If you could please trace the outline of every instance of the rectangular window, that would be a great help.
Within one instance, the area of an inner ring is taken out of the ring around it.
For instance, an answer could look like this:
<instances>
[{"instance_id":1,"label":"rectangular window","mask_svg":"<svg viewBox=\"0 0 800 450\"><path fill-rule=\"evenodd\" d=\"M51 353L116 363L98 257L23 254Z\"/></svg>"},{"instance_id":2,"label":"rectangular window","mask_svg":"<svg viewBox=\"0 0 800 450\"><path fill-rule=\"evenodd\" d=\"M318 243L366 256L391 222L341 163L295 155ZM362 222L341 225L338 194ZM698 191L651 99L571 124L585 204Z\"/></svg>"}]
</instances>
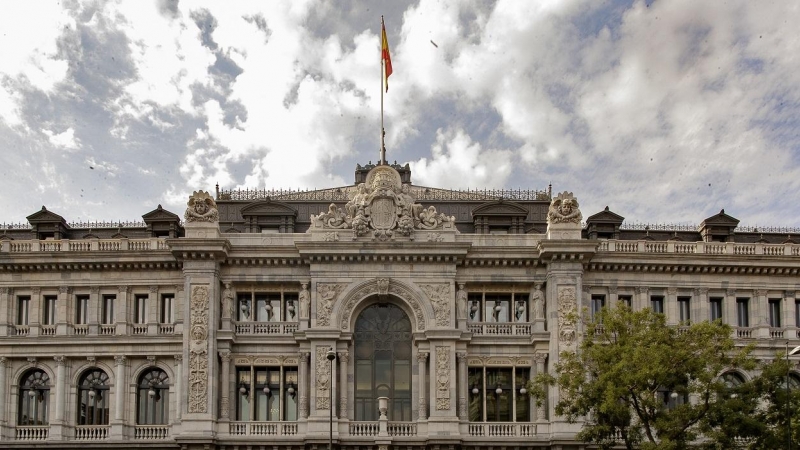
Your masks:
<instances>
[{"instance_id":1,"label":"rectangular window","mask_svg":"<svg viewBox=\"0 0 800 450\"><path fill-rule=\"evenodd\" d=\"M736 298L737 314L737 327L749 327L749 298Z\"/></svg>"},{"instance_id":2,"label":"rectangular window","mask_svg":"<svg viewBox=\"0 0 800 450\"><path fill-rule=\"evenodd\" d=\"M296 367L237 367L237 374L236 394L237 398L237 420L244 421L297 421L298 372Z\"/></svg>"},{"instance_id":3,"label":"rectangular window","mask_svg":"<svg viewBox=\"0 0 800 450\"><path fill-rule=\"evenodd\" d=\"M77 295L76 298L76 310L75 323L80 325L84 324L88 324L89 308L89 295Z\"/></svg>"},{"instance_id":4,"label":"rectangular window","mask_svg":"<svg viewBox=\"0 0 800 450\"><path fill-rule=\"evenodd\" d=\"M486 368L486 422L509 422L513 420L511 409L512 405L512 394L513 396L511 381L511 369L493 368Z\"/></svg>"},{"instance_id":5,"label":"rectangular window","mask_svg":"<svg viewBox=\"0 0 800 450\"><path fill-rule=\"evenodd\" d=\"M53 295L44 295L44 309L43 313L42 322L45 325L56 325L57 312L56 305L57 296Z\"/></svg>"},{"instance_id":6,"label":"rectangular window","mask_svg":"<svg viewBox=\"0 0 800 450\"><path fill-rule=\"evenodd\" d=\"M776 328L780 328L782 326L781 315L781 299L769 299L768 305L769 307L769 319L770 327Z\"/></svg>"},{"instance_id":7,"label":"rectangular window","mask_svg":"<svg viewBox=\"0 0 800 450\"><path fill-rule=\"evenodd\" d=\"M678 297L679 315L679 319L681 323L686 324L690 324L690 303L691 297Z\"/></svg>"},{"instance_id":8,"label":"rectangular window","mask_svg":"<svg viewBox=\"0 0 800 450\"><path fill-rule=\"evenodd\" d=\"M624 305L629 308L632 308L632 296L630 295L619 295L618 298L619 303Z\"/></svg>"},{"instance_id":9,"label":"rectangular window","mask_svg":"<svg viewBox=\"0 0 800 450\"><path fill-rule=\"evenodd\" d=\"M709 299L710 315L710 321L718 320L722 320L722 310L723 298L717 297L712 297Z\"/></svg>"},{"instance_id":10,"label":"rectangular window","mask_svg":"<svg viewBox=\"0 0 800 450\"><path fill-rule=\"evenodd\" d=\"M17 317L17 325L29 325L29 318L30 296L18 296L17 301L18 306Z\"/></svg>"},{"instance_id":11,"label":"rectangular window","mask_svg":"<svg viewBox=\"0 0 800 450\"><path fill-rule=\"evenodd\" d=\"M147 305L148 295L135 295L135 312L134 323L141 324L147 323Z\"/></svg>"},{"instance_id":12,"label":"rectangular window","mask_svg":"<svg viewBox=\"0 0 800 450\"><path fill-rule=\"evenodd\" d=\"M662 296L651 296L651 309L656 313L664 313L664 297Z\"/></svg>"},{"instance_id":13,"label":"rectangular window","mask_svg":"<svg viewBox=\"0 0 800 450\"><path fill-rule=\"evenodd\" d=\"M161 298L161 304L159 321L163 324L173 323L173 310L174 296L171 294L163 294Z\"/></svg>"},{"instance_id":14,"label":"rectangular window","mask_svg":"<svg viewBox=\"0 0 800 450\"><path fill-rule=\"evenodd\" d=\"M115 322L114 313L114 309L115 295L104 295L102 298L102 324L112 324Z\"/></svg>"},{"instance_id":15,"label":"rectangular window","mask_svg":"<svg viewBox=\"0 0 800 450\"><path fill-rule=\"evenodd\" d=\"M605 295L593 295L591 298L590 311L592 321L595 319L605 305Z\"/></svg>"}]
</instances>

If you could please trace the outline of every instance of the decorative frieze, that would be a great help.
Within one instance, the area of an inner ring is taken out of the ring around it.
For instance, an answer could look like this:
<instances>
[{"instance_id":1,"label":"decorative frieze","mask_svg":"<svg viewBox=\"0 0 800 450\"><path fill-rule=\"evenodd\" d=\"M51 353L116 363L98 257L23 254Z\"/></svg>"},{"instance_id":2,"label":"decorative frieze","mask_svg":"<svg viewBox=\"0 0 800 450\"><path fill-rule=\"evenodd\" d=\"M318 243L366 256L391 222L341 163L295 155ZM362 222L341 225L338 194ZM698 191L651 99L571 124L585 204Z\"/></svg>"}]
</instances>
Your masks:
<instances>
[{"instance_id":1,"label":"decorative frieze","mask_svg":"<svg viewBox=\"0 0 800 450\"><path fill-rule=\"evenodd\" d=\"M331 368L332 363L327 359L326 355L329 347L325 346L316 346L316 362L315 366L316 382L316 410L326 410L330 408Z\"/></svg>"},{"instance_id":2,"label":"decorative frieze","mask_svg":"<svg viewBox=\"0 0 800 450\"><path fill-rule=\"evenodd\" d=\"M577 304L576 291L575 287L569 286L559 286L557 291L558 313L559 348L562 350L572 350L575 344L577 333L576 323L577 315Z\"/></svg>"},{"instance_id":3,"label":"decorative frieze","mask_svg":"<svg viewBox=\"0 0 800 450\"><path fill-rule=\"evenodd\" d=\"M189 388L188 413L207 413L208 395L208 358L209 286L193 286L191 291L190 328L189 371Z\"/></svg>"}]
</instances>

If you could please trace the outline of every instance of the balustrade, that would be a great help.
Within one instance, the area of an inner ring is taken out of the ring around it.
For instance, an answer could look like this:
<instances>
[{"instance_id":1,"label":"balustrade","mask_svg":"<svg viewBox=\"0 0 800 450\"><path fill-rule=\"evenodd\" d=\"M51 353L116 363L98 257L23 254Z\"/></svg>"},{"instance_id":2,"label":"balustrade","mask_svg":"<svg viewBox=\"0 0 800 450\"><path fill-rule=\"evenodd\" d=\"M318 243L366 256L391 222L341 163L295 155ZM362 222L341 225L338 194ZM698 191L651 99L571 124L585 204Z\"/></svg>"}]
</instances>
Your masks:
<instances>
[{"instance_id":1,"label":"balustrade","mask_svg":"<svg viewBox=\"0 0 800 450\"><path fill-rule=\"evenodd\" d=\"M135 335L146 335L148 330L148 326L145 324L133 324L132 327L132 334Z\"/></svg>"},{"instance_id":2,"label":"balustrade","mask_svg":"<svg viewBox=\"0 0 800 450\"><path fill-rule=\"evenodd\" d=\"M49 426L16 426L15 440L32 441L46 440L49 435Z\"/></svg>"},{"instance_id":3,"label":"balustrade","mask_svg":"<svg viewBox=\"0 0 800 450\"><path fill-rule=\"evenodd\" d=\"M11 325L10 331L12 336L28 336L30 333L30 327L27 325Z\"/></svg>"},{"instance_id":4,"label":"balustrade","mask_svg":"<svg viewBox=\"0 0 800 450\"><path fill-rule=\"evenodd\" d=\"M298 426L297 422L231 422L229 425L229 434L237 436L288 436L298 434Z\"/></svg>"},{"instance_id":5,"label":"balustrade","mask_svg":"<svg viewBox=\"0 0 800 450\"><path fill-rule=\"evenodd\" d=\"M168 250L169 248L164 238L129 239L123 238L121 239L93 239L71 240L51 240L53 239L42 240L10 241L7 246L0 246L0 251L13 253L36 252L80 252L103 251L141 251Z\"/></svg>"},{"instance_id":6,"label":"balustrade","mask_svg":"<svg viewBox=\"0 0 800 450\"><path fill-rule=\"evenodd\" d=\"M161 440L170 438L170 425L136 425L134 429L134 438L142 440Z\"/></svg>"},{"instance_id":7,"label":"balustrade","mask_svg":"<svg viewBox=\"0 0 800 450\"><path fill-rule=\"evenodd\" d=\"M716 242L691 242L669 241L651 241L641 240L637 241L615 240L602 240L598 247L598 252L656 253L695 254L704 254L717 255L730 254L742 256L760 255L775 256L800 256L800 244L783 244Z\"/></svg>"},{"instance_id":8,"label":"balustrade","mask_svg":"<svg viewBox=\"0 0 800 450\"><path fill-rule=\"evenodd\" d=\"M56 332L56 326L54 325L42 325L41 327L40 334L43 336L55 336Z\"/></svg>"},{"instance_id":9,"label":"balustrade","mask_svg":"<svg viewBox=\"0 0 800 450\"><path fill-rule=\"evenodd\" d=\"M531 423L513 422L488 422L474 423L468 423L468 431L470 436L501 437L527 437L536 435L536 425Z\"/></svg>"},{"instance_id":10,"label":"balustrade","mask_svg":"<svg viewBox=\"0 0 800 450\"><path fill-rule=\"evenodd\" d=\"M75 427L75 440L87 441L104 440L108 438L110 426L106 425L80 425Z\"/></svg>"},{"instance_id":11,"label":"balustrade","mask_svg":"<svg viewBox=\"0 0 800 450\"><path fill-rule=\"evenodd\" d=\"M116 325L110 324L101 324L99 328L99 334L108 336L111 335L115 335L116 333Z\"/></svg>"},{"instance_id":12,"label":"balustrade","mask_svg":"<svg viewBox=\"0 0 800 450\"><path fill-rule=\"evenodd\" d=\"M735 337L738 338L745 339L749 339L753 337L753 328L738 327L736 328L735 329Z\"/></svg>"},{"instance_id":13,"label":"balustrade","mask_svg":"<svg viewBox=\"0 0 800 450\"><path fill-rule=\"evenodd\" d=\"M298 322L234 322L234 330L237 335L291 335L298 330Z\"/></svg>"},{"instance_id":14,"label":"balustrade","mask_svg":"<svg viewBox=\"0 0 800 450\"><path fill-rule=\"evenodd\" d=\"M475 322L468 324L468 330L475 335L502 336L530 336L534 326L530 323L497 323Z\"/></svg>"},{"instance_id":15,"label":"balustrade","mask_svg":"<svg viewBox=\"0 0 800 450\"><path fill-rule=\"evenodd\" d=\"M164 323L166 324L159 324L158 329L158 333L161 334L174 334L175 327L174 324L168 324Z\"/></svg>"},{"instance_id":16,"label":"balustrade","mask_svg":"<svg viewBox=\"0 0 800 450\"><path fill-rule=\"evenodd\" d=\"M89 331L89 326L86 324L77 324L72 326L74 335L87 336Z\"/></svg>"}]
</instances>

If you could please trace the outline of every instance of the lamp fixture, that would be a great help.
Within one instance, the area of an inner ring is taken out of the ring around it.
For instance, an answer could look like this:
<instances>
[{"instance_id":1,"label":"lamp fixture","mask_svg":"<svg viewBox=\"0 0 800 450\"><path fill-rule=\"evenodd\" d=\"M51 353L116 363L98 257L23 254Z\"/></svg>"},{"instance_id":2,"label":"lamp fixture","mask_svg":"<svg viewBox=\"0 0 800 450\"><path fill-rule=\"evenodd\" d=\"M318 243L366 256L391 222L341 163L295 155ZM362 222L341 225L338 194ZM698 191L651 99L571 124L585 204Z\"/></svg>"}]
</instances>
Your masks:
<instances>
[{"instance_id":1,"label":"lamp fixture","mask_svg":"<svg viewBox=\"0 0 800 450\"><path fill-rule=\"evenodd\" d=\"M269 396L271 392L270 388L267 386L265 386L262 390L265 395Z\"/></svg>"},{"instance_id":2,"label":"lamp fixture","mask_svg":"<svg viewBox=\"0 0 800 450\"><path fill-rule=\"evenodd\" d=\"M294 398L295 394L296 396L296 391L293 385L290 383L287 388L287 392L290 396Z\"/></svg>"},{"instance_id":3,"label":"lamp fixture","mask_svg":"<svg viewBox=\"0 0 800 450\"><path fill-rule=\"evenodd\" d=\"M150 398L154 398L156 396L156 392L154 388L151 387L148 391L148 395Z\"/></svg>"},{"instance_id":4,"label":"lamp fixture","mask_svg":"<svg viewBox=\"0 0 800 450\"><path fill-rule=\"evenodd\" d=\"M32 398L36 397L37 395L36 391L34 390L29 390L28 392L28 396Z\"/></svg>"},{"instance_id":5,"label":"lamp fixture","mask_svg":"<svg viewBox=\"0 0 800 450\"><path fill-rule=\"evenodd\" d=\"M496 386L495 393L498 395L502 394L503 390L500 386L499 384Z\"/></svg>"},{"instance_id":6,"label":"lamp fixture","mask_svg":"<svg viewBox=\"0 0 800 450\"><path fill-rule=\"evenodd\" d=\"M472 391L471 389L472 394L477 395L480 393L480 389L476 386L478 385L473 385Z\"/></svg>"},{"instance_id":7,"label":"lamp fixture","mask_svg":"<svg viewBox=\"0 0 800 450\"><path fill-rule=\"evenodd\" d=\"M519 391L520 394L523 395L527 394L527 390L524 386L520 388Z\"/></svg>"},{"instance_id":8,"label":"lamp fixture","mask_svg":"<svg viewBox=\"0 0 800 450\"><path fill-rule=\"evenodd\" d=\"M244 384L242 384L239 389L239 393L242 395L247 395L248 391L248 387Z\"/></svg>"},{"instance_id":9,"label":"lamp fixture","mask_svg":"<svg viewBox=\"0 0 800 450\"><path fill-rule=\"evenodd\" d=\"M476 314L477 313L479 309L478 302L477 300L472 300L470 308L470 319L474 319Z\"/></svg>"},{"instance_id":10,"label":"lamp fixture","mask_svg":"<svg viewBox=\"0 0 800 450\"><path fill-rule=\"evenodd\" d=\"M95 398L96 394L95 390L93 389L92 389L88 391L88 396L90 400L93 400Z\"/></svg>"},{"instance_id":11,"label":"lamp fixture","mask_svg":"<svg viewBox=\"0 0 800 450\"><path fill-rule=\"evenodd\" d=\"M290 318L293 318L295 314L295 308L294 301L292 300L288 300L287 309L288 314L289 312Z\"/></svg>"}]
</instances>

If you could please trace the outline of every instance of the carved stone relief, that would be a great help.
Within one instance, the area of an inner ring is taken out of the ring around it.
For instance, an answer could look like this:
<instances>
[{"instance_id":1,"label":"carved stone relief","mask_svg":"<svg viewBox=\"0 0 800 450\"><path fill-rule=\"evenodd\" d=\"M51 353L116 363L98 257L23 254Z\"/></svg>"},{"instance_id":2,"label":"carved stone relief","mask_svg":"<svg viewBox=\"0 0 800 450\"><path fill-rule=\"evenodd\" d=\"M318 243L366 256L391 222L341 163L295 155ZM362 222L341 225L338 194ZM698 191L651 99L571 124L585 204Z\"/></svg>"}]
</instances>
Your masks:
<instances>
[{"instance_id":1,"label":"carved stone relief","mask_svg":"<svg viewBox=\"0 0 800 450\"><path fill-rule=\"evenodd\" d=\"M340 326L342 330L349 330L351 314L356 304L361 300L370 295L377 294L383 291L379 285L379 279L374 279L363 284L355 288L347 297L348 298L340 315L341 319ZM414 292L403 284L387 279L389 283L387 292L403 299L410 305L417 323L417 330L421 331L425 330L425 322L422 308L418 301Z\"/></svg>"},{"instance_id":2,"label":"carved stone relief","mask_svg":"<svg viewBox=\"0 0 800 450\"><path fill-rule=\"evenodd\" d=\"M218 209L216 203L211 195L204 191L196 191L190 196L184 216L185 222L218 222L219 216Z\"/></svg>"},{"instance_id":3,"label":"carved stone relief","mask_svg":"<svg viewBox=\"0 0 800 450\"><path fill-rule=\"evenodd\" d=\"M331 322L331 314L338 295L345 285L338 284L318 283L317 286L317 324L320 326L329 326Z\"/></svg>"},{"instance_id":4,"label":"carved stone relief","mask_svg":"<svg viewBox=\"0 0 800 450\"><path fill-rule=\"evenodd\" d=\"M436 410L450 410L450 358L449 347L445 346L436 346Z\"/></svg>"},{"instance_id":5,"label":"carved stone relief","mask_svg":"<svg viewBox=\"0 0 800 450\"><path fill-rule=\"evenodd\" d=\"M316 382L316 410L326 410L330 408L330 397L331 363L326 357L329 347L325 346L316 346L316 362L315 366Z\"/></svg>"},{"instance_id":6,"label":"carved stone relief","mask_svg":"<svg viewBox=\"0 0 800 450\"><path fill-rule=\"evenodd\" d=\"M533 308L533 319L545 319L544 306L544 294L542 290L540 284L536 284L532 290L531 295L531 301Z\"/></svg>"},{"instance_id":7,"label":"carved stone relief","mask_svg":"<svg viewBox=\"0 0 800 450\"><path fill-rule=\"evenodd\" d=\"M568 223L580 224L582 217L577 200L571 192L561 192L552 201L548 211L547 220L548 224Z\"/></svg>"},{"instance_id":8,"label":"carved stone relief","mask_svg":"<svg viewBox=\"0 0 800 450\"><path fill-rule=\"evenodd\" d=\"M190 328L189 371L189 390L188 413L206 413L208 400L208 334L209 286L193 286L191 295Z\"/></svg>"},{"instance_id":9,"label":"carved stone relief","mask_svg":"<svg viewBox=\"0 0 800 450\"><path fill-rule=\"evenodd\" d=\"M577 335L576 321L577 315L577 305L576 288L569 286L559 286L557 299L558 303L558 319L559 341L559 347L563 350L571 350L574 346Z\"/></svg>"},{"instance_id":10,"label":"carved stone relief","mask_svg":"<svg viewBox=\"0 0 800 450\"><path fill-rule=\"evenodd\" d=\"M451 297L449 284L428 284L419 286L428 297L432 305L437 326L445 327L450 325L450 316L451 306L450 301Z\"/></svg>"}]
</instances>

